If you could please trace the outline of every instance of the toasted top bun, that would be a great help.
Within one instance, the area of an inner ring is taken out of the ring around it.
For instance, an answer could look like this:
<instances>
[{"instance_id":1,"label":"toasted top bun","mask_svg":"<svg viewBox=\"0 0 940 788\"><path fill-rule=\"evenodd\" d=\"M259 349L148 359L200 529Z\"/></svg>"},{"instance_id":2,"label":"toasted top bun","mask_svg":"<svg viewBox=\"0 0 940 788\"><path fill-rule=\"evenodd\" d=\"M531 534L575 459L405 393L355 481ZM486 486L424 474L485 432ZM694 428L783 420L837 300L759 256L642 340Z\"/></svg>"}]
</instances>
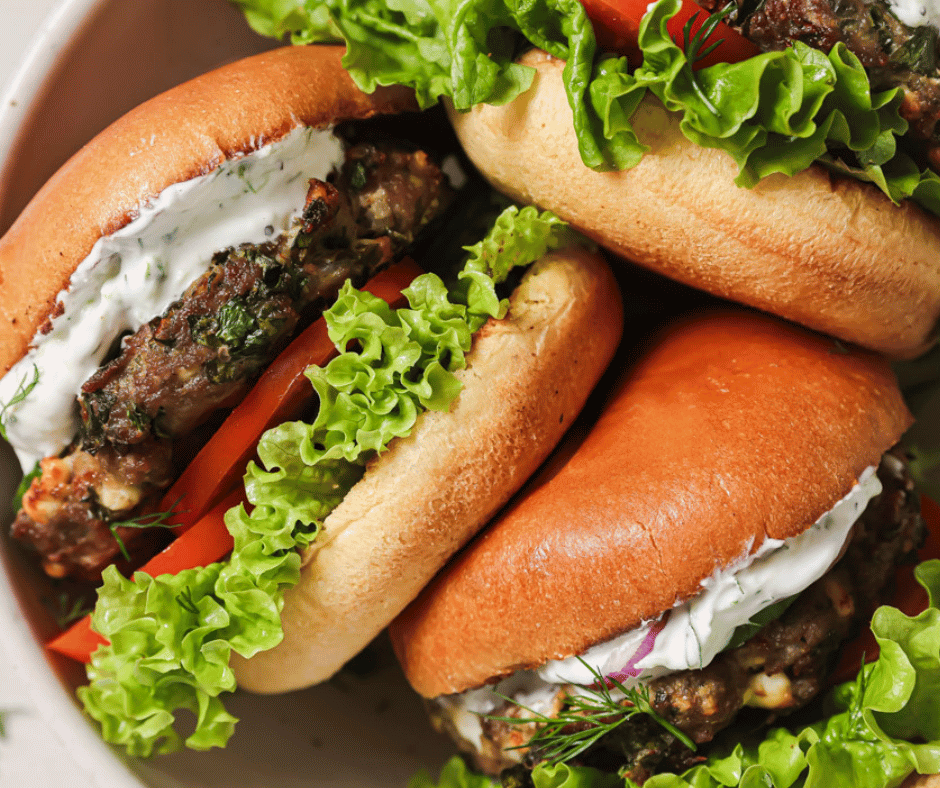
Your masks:
<instances>
[{"instance_id":1,"label":"toasted top bun","mask_svg":"<svg viewBox=\"0 0 940 788\"><path fill-rule=\"evenodd\" d=\"M678 114L668 113L656 99L646 98L631 121L640 140L651 148L636 168L623 172L594 172L581 162L562 80L563 62L535 49L522 59L538 69L533 88L506 106L479 106L467 113L450 113L459 137L470 158L496 188L519 200L552 210L607 247L632 260L685 283L776 314L852 342L893 355L911 357L925 348L940 313L940 222L909 202L897 207L872 185L833 176L818 166L793 177L775 174L749 190L734 185L738 167L726 152L698 147L681 134Z\"/></svg>"},{"instance_id":2,"label":"toasted top bun","mask_svg":"<svg viewBox=\"0 0 940 788\"><path fill-rule=\"evenodd\" d=\"M700 593L702 579L757 550L765 538L784 539L801 533L849 492L864 469L877 464L883 451L894 444L911 421L891 371L883 358L858 350L845 351L830 340L762 315L730 312L699 316L666 330L622 378L596 424L565 462L554 463L523 492L510 509L442 573L391 627L392 639L408 678L418 692L429 697L463 691L519 670L575 655L629 630Z\"/></svg>"},{"instance_id":3,"label":"toasted top bun","mask_svg":"<svg viewBox=\"0 0 940 788\"><path fill-rule=\"evenodd\" d=\"M116 231L136 218L141 205L169 186L208 173L228 159L246 154L281 138L298 126L326 127L345 119L356 119L417 108L410 90L381 88L371 95L361 93L340 65L341 47L287 47L236 62L194 79L148 101L115 122L80 150L44 185L0 242L0 376L25 354L32 338L54 312L57 294L67 288L70 276L98 239Z\"/></svg>"},{"instance_id":4,"label":"toasted top bun","mask_svg":"<svg viewBox=\"0 0 940 788\"><path fill-rule=\"evenodd\" d=\"M393 442L324 522L322 533L306 556L299 584L287 592L282 617L286 636L280 645L247 661L233 654L233 666L239 686L258 692L277 692L303 687L328 678L380 632L410 602L455 551L482 527L540 465L575 418L612 356L620 337L623 317L619 289L602 257L573 248L549 255L534 266L513 293L507 318L486 324L475 336L467 368L456 373L464 386L449 413L425 412L408 438Z\"/></svg>"}]
</instances>

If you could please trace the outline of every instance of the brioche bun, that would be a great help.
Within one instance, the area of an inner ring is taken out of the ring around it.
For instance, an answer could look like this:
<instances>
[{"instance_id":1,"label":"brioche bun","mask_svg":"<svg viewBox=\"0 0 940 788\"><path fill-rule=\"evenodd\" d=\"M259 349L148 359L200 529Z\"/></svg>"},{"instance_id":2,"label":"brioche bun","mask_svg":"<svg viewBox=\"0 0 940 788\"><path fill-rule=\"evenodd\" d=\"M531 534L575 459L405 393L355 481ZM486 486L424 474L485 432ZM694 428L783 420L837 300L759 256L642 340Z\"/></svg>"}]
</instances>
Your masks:
<instances>
[{"instance_id":1,"label":"brioche bun","mask_svg":"<svg viewBox=\"0 0 940 788\"><path fill-rule=\"evenodd\" d=\"M895 356L914 356L927 347L940 312L940 222L908 201L897 207L872 185L834 176L818 166L792 177L772 175L750 190L734 186L738 168L726 152L699 147L681 135L678 115L665 110L657 100L647 97L631 121L641 142L652 148L635 168L622 172L594 172L581 162L562 78L563 62L535 49L521 59L538 70L532 89L504 106L479 105L466 113L450 112L453 124L469 157L494 186L515 199L550 209L602 244L633 261L685 283L779 315L840 338Z\"/></svg>"},{"instance_id":2,"label":"brioche bun","mask_svg":"<svg viewBox=\"0 0 940 788\"><path fill-rule=\"evenodd\" d=\"M882 358L860 350L844 351L829 340L763 315L727 311L691 318L666 330L621 379L600 418L567 461L534 479L509 510L461 554L391 626L392 639L408 680L426 698L459 692L549 660L570 657L627 631L698 594L703 579L758 549L765 538L784 539L801 533L850 491L861 473L897 441L911 420L888 364Z\"/></svg>"},{"instance_id":3,"label":"brioche bun","mask_svg":"<svg viewBox=\"0 0 940 788\"><path fill-rule=\"evenodd\" d=\"M370 96L359 91L341 65L342 47L285 47L239 61L193 79L150 100L118 120L76 153L41 189L0 241L0 280L4 294L0 309L0 377L25 354L32 339L54 313L57 294L68 288L69 278L100 237L114 233L135 218L141 206L171 185L211 172L226 160L242 156L283 137L299 126L323 128L344 120L417 109L412 91L401 88L380 88Z\"/></svg>"},{"instance_id":4,"label":"brioche bun","mask_svg":"<svg viewBox=\"0 0 940 788\"><path fill-rule=\"evenodd\" d=\"M279 646L246 660L232 655L238 685L257 692L281 692L326 680L382 630L418 593L450 556L496 513L544 460L576 416L614 353L623 323L619 289L603 258L573 247L547 256L531 269L513 293L507 318L490 322L476 334L466 368L456 374L464 386L450 412L423 413L410 437L393 442L324 522L322 534L306 554L299 584L287 592L282 617L286 637Z\"/></svg>"},{"instance_id":5,"label":"brioche bun","mask_svg":"<svg viewBox=\"0 0 940 788\"><path fill-rule=\"evenodd\" d=\"M940 775L915 775L910 776L902 785L901 788L940 788Z\"/></svg>"},{"instance_id":6,"label":"brioche bun","mask_svg":"<svg viewBox=\"0 0 940 788\"><path fill-rule=\"evenodd\" d=\"M913 774L901 784L901 788L940 788L940 774Z\"/></svg>"}]
</instances>

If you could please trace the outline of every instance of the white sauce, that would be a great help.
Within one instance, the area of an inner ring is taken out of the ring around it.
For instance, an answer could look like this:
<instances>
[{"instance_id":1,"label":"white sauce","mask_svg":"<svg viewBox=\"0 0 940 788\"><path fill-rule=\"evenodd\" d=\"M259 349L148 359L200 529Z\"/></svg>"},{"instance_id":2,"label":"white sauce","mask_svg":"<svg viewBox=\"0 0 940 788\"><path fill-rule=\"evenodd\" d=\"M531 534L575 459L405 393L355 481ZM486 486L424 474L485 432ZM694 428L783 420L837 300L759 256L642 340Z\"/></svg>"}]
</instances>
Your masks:
<instances>
[{"instance_id":1,"label":"white sauce","mask_svg":"<svg viewBox=\"0 0 940 788\"><path fill-rule=\"evenodd\" d=\"M14 399L24 382L32 381L38 369L38 382L22 402L8 407L3 419L6 432L24 470L30 470L40 458L57 454L73 440L79 426L76 399L83 384L101 364L114 338L124 331L132 332L167 308L196 279L206 271L215 252L245 243L259 244L284 232L302 209L310 178L322 179L343 160L342 144L330 131L299 128L278 141L240 158L228 160L211 173L169 187L140 208L138 217L113 235L101 238L72 275L68 288L57 296L63 308L48 334L37 334L30 350L0 381L0 407Z\"/></svg>"},{"instance_id":2,"label":"white sauce","mask_svg":"<svg viewBox=\"0 0 940 788\"><path fill-rule=\"evenodd\" d=\"M703 592L693 599L672 609L649 654L635 664L641 671L637 677L621 681L626 688L674 671L704 668L729 643L736 628L773 603L797 594L822 577L840 556L854 524L882 487L873 467L867 468L851 491L809 529L786 541L766 539L752 556L749 545L742 558L725 569L718 569L702 582ZM618 672L629 662L650 631L651 622L607 642L592 647L578 657L550 661L534 671L520 671L495 685L440 699L451 710L462 737L478 746L483 732L477 715L490 713L502 702L497 693L531 709L545 712L562 685L590 686L596 680L582 660L603 676Z\"/></svg>"},{"instance_id":3,"label":"white sauce","mask_svg":"<svg viewBox=\"0 0 940 788\"><path fill-rule=\"evenodd\" d=\"M927 25L940 29L940 0L889 0L889 4L894 14L901 22L909 27L915 27Z\"/></svg>"}]
</instances>

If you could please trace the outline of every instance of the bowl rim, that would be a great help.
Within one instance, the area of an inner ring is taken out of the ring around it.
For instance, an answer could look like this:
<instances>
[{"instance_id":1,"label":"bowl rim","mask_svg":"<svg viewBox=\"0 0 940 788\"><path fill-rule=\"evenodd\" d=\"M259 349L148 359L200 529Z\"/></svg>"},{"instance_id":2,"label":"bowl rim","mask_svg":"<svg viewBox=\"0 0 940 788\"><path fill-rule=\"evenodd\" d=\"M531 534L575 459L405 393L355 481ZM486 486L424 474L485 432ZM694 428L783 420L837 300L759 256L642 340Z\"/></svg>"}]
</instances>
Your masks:
<instances>
[{"instance_id":1,"label":"bowl rim","mask_svg":"<svg viewBox=\"0 0 940 788\"><path fill-rule=\"evenodd\" d=\"M104 788L141 788L143 784L115 750L105 743L79 708L73 695L56 672L45 650L35 638L12 582L13 558L7 550L0 550L0 562L4 571L0 572L0 627L7 635L0 640L0 646L8 657L19 680L43 721L57 738L73 761L77 771L89 786ZM107 0L59 0L42 22L4 88L0 105L0 184L5 184L11 164L11 155L22 127L33 111L55 67L83 26ZM0 200L7 199L5 185L0 185Z\"/></svg>"},{"instance_id":2,"label":"bowl rim","mask_svg":"<svg viewBox=\"0 0 940 788\"><path fill-rule=\"evenodd\" d=\"M0 94L0 201L6 200L6 183L11 163L11 154L18 139L19 131L34 109L37 99L41 94L54 67L77 33L97 8L104 5L107 0L57 0L38 27L18 64L12 71Z\"/></svg>"}]
</instances>

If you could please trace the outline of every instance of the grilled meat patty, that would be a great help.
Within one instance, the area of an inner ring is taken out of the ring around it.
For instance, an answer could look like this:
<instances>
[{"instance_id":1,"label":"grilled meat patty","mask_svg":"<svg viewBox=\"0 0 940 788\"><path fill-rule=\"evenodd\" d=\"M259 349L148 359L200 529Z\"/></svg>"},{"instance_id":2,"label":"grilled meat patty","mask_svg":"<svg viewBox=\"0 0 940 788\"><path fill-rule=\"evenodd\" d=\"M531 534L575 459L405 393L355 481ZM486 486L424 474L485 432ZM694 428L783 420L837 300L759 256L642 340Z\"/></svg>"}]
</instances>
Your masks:
<instances>
[{"instance_id":1,"label":"grilled meat patty","mask_svg":"<svg viewBox=\"0 0 940 788\"><path fill-rule=\"evenodd\" d=\"M218 252L206 273L190 285L178 301L123 342L117 356L85 382L79 398L82 420L79 438L62 456L46 458L26 494L12 529L13 536L39 552L47 574L57 577L69 575L94 580L117 556L122 543L129 547L146 540L141 529L118 526L160 496L176 477L180 442L217 410L233 406L244 397L257 375L273 360L302 323L309 322L331 303L346 278L359 285L403 253L421 229L445 208L451 196L442 172L425 154L360 143L348 148L343 168L329 183L311 180L302 215L288 232L259 246L247 245Z\"/></svg>"},{"instance_id":2,"label":"grilled meat patty","mask_svg":"<svg viewBox=\"0 0 940 788\"><path fill-rule=\"evenodd\" d=\"M844 556L828 573L798 596L777 619L770 622L743 644L725 650L703 669L675 672L646 683L655 712L700 745L709 742L746 706L767 710L768 720L806 704L825 687L841 643L860 629L890 585L896 565L910 557L923 540L924 528L913 484L901 455L897 451L885 454L877 473L884 489L870 503L855 526ZM624 722L578 758L578 763L623 773L639 784L658 771L682 771L701 759L701 747L695 754L649 716L640 714ZM503 785L531 786L527 771L544 757L534 748L524 749L536 732L536 725L510 723L496 718L529 718L532 714L508 701L481 720L483 735L480 750L464 740L465 749L480 769L493 775L502 772ZM460 741L453 704L434 700L427 702L434 725ZM563 708L568 689L560 686L553 705L557 713Z\"/></svg>"}]
</instances>

